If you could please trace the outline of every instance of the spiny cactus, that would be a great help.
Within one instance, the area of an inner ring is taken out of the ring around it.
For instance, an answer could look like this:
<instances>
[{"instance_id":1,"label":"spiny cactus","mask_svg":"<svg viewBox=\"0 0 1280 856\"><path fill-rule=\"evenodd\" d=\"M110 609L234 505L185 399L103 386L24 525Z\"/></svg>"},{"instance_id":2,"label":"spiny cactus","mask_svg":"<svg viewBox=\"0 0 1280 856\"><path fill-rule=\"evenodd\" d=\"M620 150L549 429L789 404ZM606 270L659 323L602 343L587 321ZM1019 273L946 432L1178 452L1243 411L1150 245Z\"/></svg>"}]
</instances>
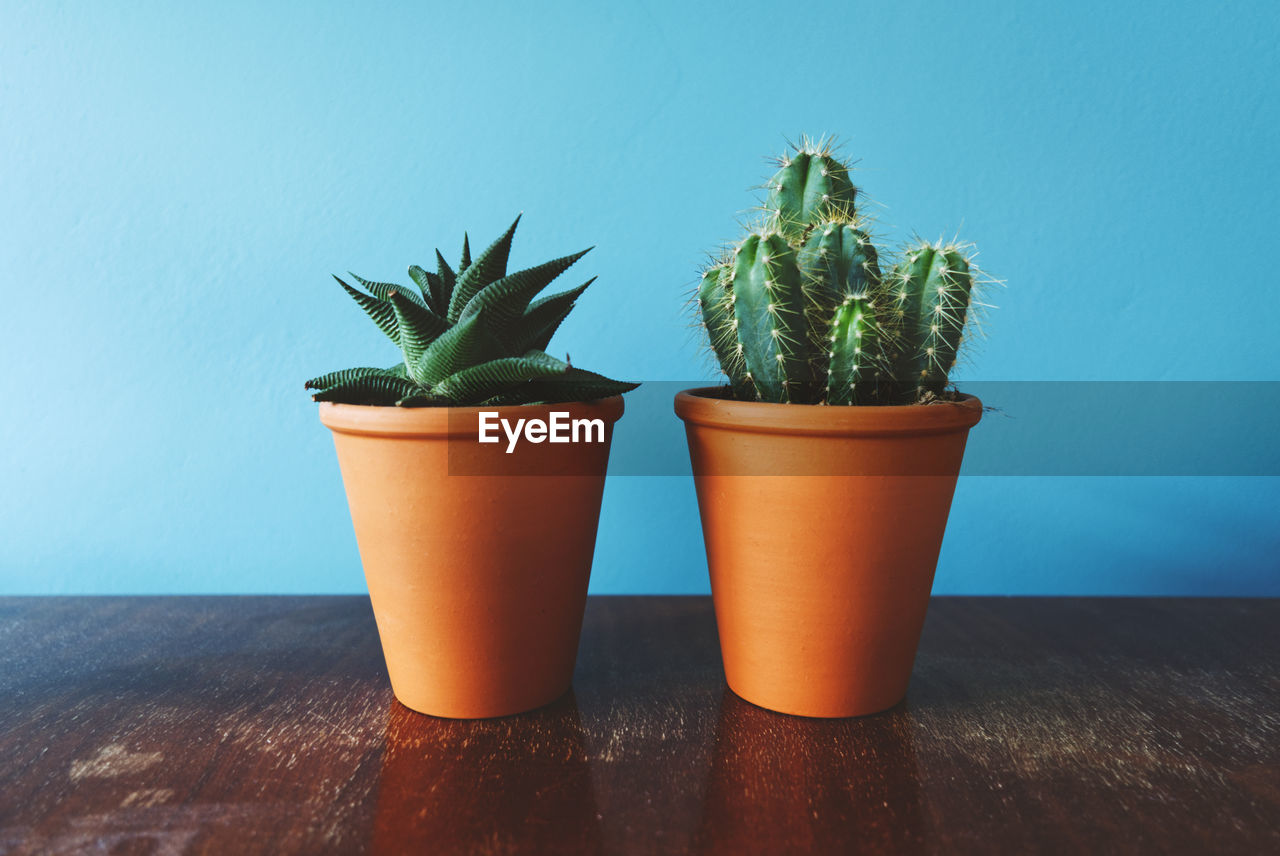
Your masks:
<instances>
[{"instance_id":1,"label":"spiny cactus","mask_svg":"<svg viewBox=\"0 0 1280 856\"><path fill-rule=\"evenodd\" d=\"M766 185L769 191L766 209L770 214L770 226L792 241L802 240L812 224L833 214L851 218L854 214L857 190L848 177L849 167L834 157L832 151L820 142L813 144L806 140L789 156L778 160L779 169Z\"/></svg>"},{"instance_id":2,"label":"spiny cactus","mask_svg":"<svg viewBox=\"0 0 1280 856\"><path fill-rule=\"evenodd\" d=\"M536 295L585 254L586 250L508 275L506 267L519 216L509 229L473 261L465 235L459 268L453 269L437 249L435 273L413 264L407 271L419 290L352 277L363 291L334 276L337 281L402 352L403 361L387 369L364 367L331 372L306 382L306 388L316 390L312 400L371 405L434 406L545 403L599 399L632 390L639 384L617 381L573 366L546 353L544 349L577 300L595 278L573 289L536 299Z\"/></svg>"},{"instance_id":3,"label":"spiny cactus","mask_svg":"<svg viewBox=\"0 0 1280 856\"><path fill-rule=\"evenodd\" d=\"M839 405L912 403L944 391L969 319L975 268L963 245L920 242L901 250L887 274L881 273L881 259L855 207L859 191L849 179L849 169L824 142L805 141L780 161L777 173L768 181L763 223L704 271L696 294L702 321L718 361L738 400Z\"/></svg>"},{"instance_id":4,"label":"spiny cactus","mask_svg":"<svg viewBox=\"0 0 1280 856\"><path fill-rule=\"evenodd\" d=\"M921 393L940 394L947 384L949 371L954 366L963 337L973 286L970 262L960 247L953 245L939 246L923 243L907 249L904 258L894 266L887 283L893 326L899 333L894 376L904 382L914 382Z\"/></svg>"}]
</instances>

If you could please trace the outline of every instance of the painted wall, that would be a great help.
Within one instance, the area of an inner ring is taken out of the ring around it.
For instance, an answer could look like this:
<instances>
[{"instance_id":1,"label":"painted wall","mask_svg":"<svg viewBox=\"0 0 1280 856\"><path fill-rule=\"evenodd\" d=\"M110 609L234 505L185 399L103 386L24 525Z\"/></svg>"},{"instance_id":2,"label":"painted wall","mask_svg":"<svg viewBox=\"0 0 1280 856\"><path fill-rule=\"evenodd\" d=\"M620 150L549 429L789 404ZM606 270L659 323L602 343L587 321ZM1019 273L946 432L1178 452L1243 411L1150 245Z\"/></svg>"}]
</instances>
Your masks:
<instances>
[{"instance_id":1,"label":"painted wall","mask_svg":"<svg viewBox=\"0 0 1280 856\"><path fill-rule=\"evenodd\" d=\"M596 243L580 270L601 275L555 342L579 364L641 380L713 378L682 306L705 252L727 238L786 136L840 133L891 238L959 232L982 247L982 262L1009 284L964 377L997 380L1275 380L1277 234L1280 18L1273 3L809 3L72 3L4 1L0 8L0 592L352 592L364 587L331 442L302 389L302 379L325 370L395 357L329 278L332 271L403 280L406 264L428 260L436 244L455 254L463 229L488 239L525 210L513 262L526 264ZM938 578L938 592L1280 594L1280 478L1057 478L973 476L961 480ZM686 477L612 477L606 492L593 587L598 592L703 592L708 585L692 486Z\"/></svg>"}]
</instances>

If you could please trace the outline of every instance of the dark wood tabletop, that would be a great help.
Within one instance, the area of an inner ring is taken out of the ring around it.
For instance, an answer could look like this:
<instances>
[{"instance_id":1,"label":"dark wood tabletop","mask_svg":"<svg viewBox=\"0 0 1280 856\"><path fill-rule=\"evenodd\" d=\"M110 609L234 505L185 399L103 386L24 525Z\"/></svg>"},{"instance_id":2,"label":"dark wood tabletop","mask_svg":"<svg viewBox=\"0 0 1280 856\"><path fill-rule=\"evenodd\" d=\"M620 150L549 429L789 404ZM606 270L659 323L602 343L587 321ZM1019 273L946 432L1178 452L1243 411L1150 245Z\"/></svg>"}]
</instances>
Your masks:
<instances>
[{"instance_id":1,"label":"dark wood tabletop","mask_svg":"<svg viewBox=\"0 0 1280 856\"><path fill-rule=\"evenodd\" d=\"M415 714L393 701L367 597L0 598L0 852L7 853L855 853L1280 853L1280 600L934 598L907 702L886 714L855 720L809 720L772 713L739 700L724 687L710 600L702 597L595 597L589 603L574 691L547 709L496 721L449 721Z\"/></svg>"}]
</instances>

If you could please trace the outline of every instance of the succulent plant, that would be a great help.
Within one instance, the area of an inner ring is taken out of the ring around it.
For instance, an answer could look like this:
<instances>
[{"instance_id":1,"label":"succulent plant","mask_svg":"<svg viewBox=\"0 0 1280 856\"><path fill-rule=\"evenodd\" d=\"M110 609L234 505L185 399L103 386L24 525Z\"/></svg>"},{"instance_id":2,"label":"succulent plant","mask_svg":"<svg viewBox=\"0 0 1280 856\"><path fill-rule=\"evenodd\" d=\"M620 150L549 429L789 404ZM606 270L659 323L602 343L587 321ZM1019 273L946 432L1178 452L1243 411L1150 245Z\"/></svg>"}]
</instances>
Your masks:
<instances>
[{"instance_id":1,"label":"succulent plant","mask_svg":"<svg viewBox=\"0 0 1280 856\"><path fill-rule=\"evenodd\" d=\"M912 403L944 394L968 323L976 269L967 245L918 242L901 249L887 274L881 272L881 258L855 205L859 191L849 179L849 166L838 159L828 144L806 140L778 162L778 172L768 181L763 223L703 271L697 293L701 322L737 400L840 405Z\"/></svg>"},{"instance_id":2,"label":"succulent plant","mask_svg":"<svg viewBox=\"0 0 1280 856\"><path fill-rule=\"evenodd\" d=\"M570 290L535 299L536 295L585 254L586 250L509 274L506 267L519 216L506 232L472 260L468 238L464 236L461 260L455 271L437 249L435 273L413 264L407 271L418 290L350 275L363 291L334 276L337 281L402 352L403 361L389 368L359 367L332 372L305 382L314 400L369 405L438 406L546 403L600 399L632 390L639 384L614 380L573 366L544 352L555 332L594 278Z\"/></svg>"}]
</instances>

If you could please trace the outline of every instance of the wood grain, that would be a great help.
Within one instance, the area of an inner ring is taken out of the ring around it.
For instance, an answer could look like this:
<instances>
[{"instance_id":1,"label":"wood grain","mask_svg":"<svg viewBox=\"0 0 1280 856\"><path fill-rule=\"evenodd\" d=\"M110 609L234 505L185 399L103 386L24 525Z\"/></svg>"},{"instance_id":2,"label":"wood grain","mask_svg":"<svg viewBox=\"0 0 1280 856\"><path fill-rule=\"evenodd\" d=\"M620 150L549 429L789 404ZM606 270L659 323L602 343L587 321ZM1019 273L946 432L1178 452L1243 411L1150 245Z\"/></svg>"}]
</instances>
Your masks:
<instances>
[{"instance_id":1,"label":"wood grain","mask_svg":"<svg viewBox=\"0 0 1280 856\"><path fill-rule=\"evenodd\" d=\"M706 598L591 598L573 693L549 707L520 717L474 722L433 719L407 711L390 694L367 599L350 597L0 598L0 853L848 853L1280 853L1280 600L938 598L933 602L908 701L888 714L857 720L807 720L770 713L739 700L724 688L710 603Z\"/></svg>"}]
</instances>

